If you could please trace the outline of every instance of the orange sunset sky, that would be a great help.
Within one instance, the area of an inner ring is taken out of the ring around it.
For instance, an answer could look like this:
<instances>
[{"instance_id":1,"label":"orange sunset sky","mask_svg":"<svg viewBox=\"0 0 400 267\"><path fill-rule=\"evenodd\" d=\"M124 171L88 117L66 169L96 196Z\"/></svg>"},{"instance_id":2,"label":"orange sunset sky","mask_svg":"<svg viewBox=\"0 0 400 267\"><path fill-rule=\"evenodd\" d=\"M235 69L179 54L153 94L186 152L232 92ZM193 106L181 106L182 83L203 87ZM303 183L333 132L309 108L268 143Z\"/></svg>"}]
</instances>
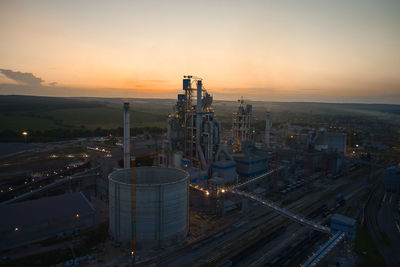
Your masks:
<instances>
[{"instance_id":1,"label":"orange sunset sky","mask_svg":"<svg viewBox=\"0 0 400 267\"><path fill-rule=\"evenodd\" d=\"M221 0L173 1L41 1L0 0L0 94L17 94L65 96L143 97L174 98L181 85L182 75L190 74L202 77L206 88L218 99L236 99L242 95L247 99L271 101L298 101L400 103L400 0L373 1L369 0L330 1L326 0L234 1Z\"/></svg>"}]
</instances>

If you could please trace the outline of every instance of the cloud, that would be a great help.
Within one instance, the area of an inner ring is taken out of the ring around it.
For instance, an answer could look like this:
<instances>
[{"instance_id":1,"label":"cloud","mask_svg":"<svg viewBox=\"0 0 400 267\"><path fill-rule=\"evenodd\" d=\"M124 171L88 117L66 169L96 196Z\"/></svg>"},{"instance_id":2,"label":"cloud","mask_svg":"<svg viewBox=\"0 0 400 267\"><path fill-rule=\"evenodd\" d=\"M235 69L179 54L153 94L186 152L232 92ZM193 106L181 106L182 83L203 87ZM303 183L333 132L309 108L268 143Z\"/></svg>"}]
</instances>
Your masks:
<instances>
[{"instance_id":1,"label":"cloud","mask_svg":"<svg viewBox=\"0 0 400 267\"><path fill-rule=\"evenodd\" d=\"M54 86L57 85L57 82L52 82L48 83L50 86Z\"/></svg>"},{"instance_id":2,"label":"cloud","mask_svg":"<svg viewBox=\"0 0 400 267\"><path fill-rule=\"evenodd\" d=\"M4 69L0 69L0 71L4 76L17 82L21 82L28 85L37 86L41 86L41 83L45 81L38 77L37 77L31 73L23 73L21 72Z\"/></svg>"}]
</instances>

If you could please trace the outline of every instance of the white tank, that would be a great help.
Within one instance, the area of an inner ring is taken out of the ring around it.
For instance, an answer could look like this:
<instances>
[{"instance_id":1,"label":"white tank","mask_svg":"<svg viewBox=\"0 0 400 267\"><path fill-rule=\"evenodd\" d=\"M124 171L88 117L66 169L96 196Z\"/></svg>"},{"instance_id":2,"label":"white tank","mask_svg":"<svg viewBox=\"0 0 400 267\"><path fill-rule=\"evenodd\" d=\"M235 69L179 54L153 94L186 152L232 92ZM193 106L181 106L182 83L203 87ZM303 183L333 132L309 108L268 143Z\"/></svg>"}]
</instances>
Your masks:
<instances>
[{"instance_id":1,"label":"white tank","mask_svg":"<svg viewBox=\"0 0 400 267\"><path fill-rule=\"evenodd\" d=\"M131 189L135 190L136 218L136 238L138 250L147 250L167 247L173 245L180 244L185 238L188 232L189 224L188 218L189 208L189 177L188 173L182 170L162 167L139 167L135 169L136 171L136 185L131 185L131 169L124 169L115 171L109 175L109 221L110 233L114 240L129 246L131 239Z\"/></svg>"}]
</instances>

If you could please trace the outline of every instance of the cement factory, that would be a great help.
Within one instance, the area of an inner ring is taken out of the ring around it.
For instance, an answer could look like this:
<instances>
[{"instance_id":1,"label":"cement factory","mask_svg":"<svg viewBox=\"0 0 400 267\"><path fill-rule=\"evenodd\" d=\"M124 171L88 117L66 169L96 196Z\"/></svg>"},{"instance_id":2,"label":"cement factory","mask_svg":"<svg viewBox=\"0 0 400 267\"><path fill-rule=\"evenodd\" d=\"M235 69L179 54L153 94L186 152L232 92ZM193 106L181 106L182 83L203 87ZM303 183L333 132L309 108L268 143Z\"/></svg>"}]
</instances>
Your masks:
<instances>
[{"instance_id":1,"label":"cement factory","mask_svg":"<svg viewBox=\"0 0 400 267\"><path fill-rule=\"evenodd\" d=\"M77 160L48 174L41 174L24 183L34 185L25 190L23 186L13 188L3 195L0 210L4 215L0 225L0 232L3 237L0 244L4 262L22 253L21 247L30 246L35 250L46 250L43 244L49 242L66 246L67 259L58 266L244 266L326 266L337 263L341 266L355 266L354 250L357 231L369 222L370 213L363 202L374 196L368 192L376 187L376 176L387 170L385 199L396 199L400 190L400 173L397 167L362 159L347 146L349 138L345 132L302 125L273 125L273 112L264 112L263 121L255 120L253 105L241 98L237 102L237 109L231 111L231 122L223 124L213 108L213 96L204 86L202 78L186 74L183 78L182 89L170 114L165 114L168 131L156 138L149 135L132 136L131 129L135 123L135 113L130 110L130 102L124 102L120 112L124 119L123 136L113 145L107 144L107 138L88 138L60 145L59 150L79 144L86 147L86 152L70 156ZM88 253L85 246L93 249Z\"/></svg>"}]
</instances>

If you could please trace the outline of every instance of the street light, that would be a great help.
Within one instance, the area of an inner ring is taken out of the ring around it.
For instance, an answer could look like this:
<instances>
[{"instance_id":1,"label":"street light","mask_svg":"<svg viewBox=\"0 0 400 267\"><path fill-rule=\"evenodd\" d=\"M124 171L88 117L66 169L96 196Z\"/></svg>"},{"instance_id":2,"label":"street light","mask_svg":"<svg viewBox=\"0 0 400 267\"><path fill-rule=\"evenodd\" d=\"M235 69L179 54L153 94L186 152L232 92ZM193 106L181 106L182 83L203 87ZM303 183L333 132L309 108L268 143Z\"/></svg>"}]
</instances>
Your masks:
<instances>
[{"instance_id":1,"label":"street light","mask_svg":"<svg viewBox=\"0 0 400 267\"><path fill-rule=\"evenodd\" d=\"M23 131L23 132L21 133L24 137L26 143L27 141L28 132L27 131Z\"/></svg>"}]
</instances>

